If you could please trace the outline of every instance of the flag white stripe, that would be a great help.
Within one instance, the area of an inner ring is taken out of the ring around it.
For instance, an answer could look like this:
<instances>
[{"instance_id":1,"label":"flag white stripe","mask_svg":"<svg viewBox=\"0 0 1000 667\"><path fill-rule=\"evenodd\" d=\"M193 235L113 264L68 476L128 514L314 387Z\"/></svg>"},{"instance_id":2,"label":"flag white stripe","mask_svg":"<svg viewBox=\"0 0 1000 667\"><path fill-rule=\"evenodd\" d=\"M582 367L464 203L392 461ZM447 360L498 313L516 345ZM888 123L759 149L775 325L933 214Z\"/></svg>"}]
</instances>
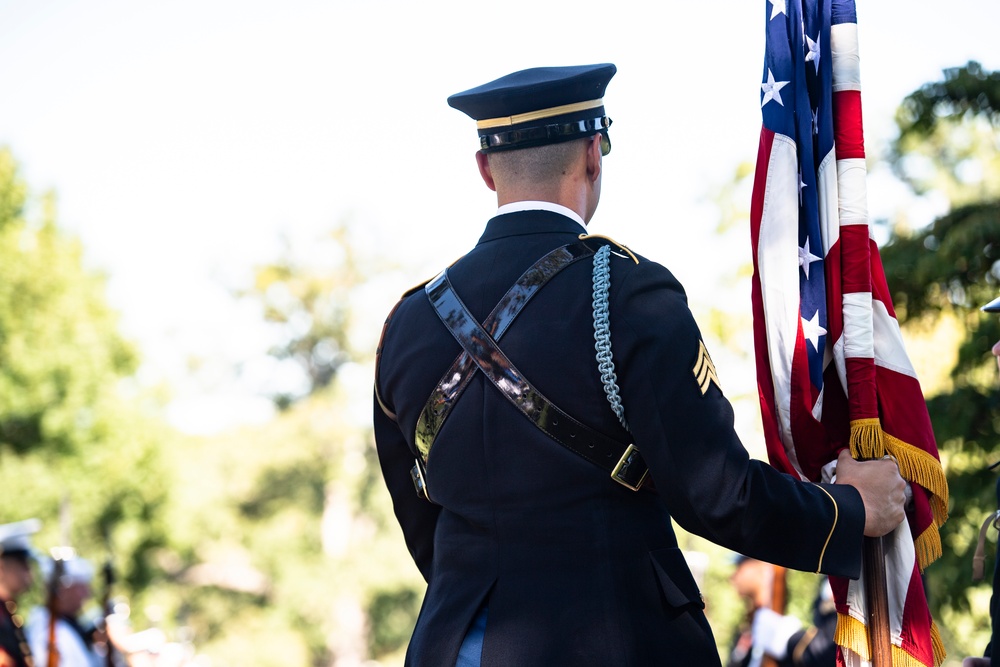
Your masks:
<instances>
[{"instance_id":1,"label":"flag white stripe","mask_svg":"<svg viewBox=\"0 0 1000 667\"><path fill-rule=\"evenodd\" d=\"M890 635L892 643L899 648L902 644L902 632L903 610L911 576L914 570L916 558L912 535L907 521L903 521L894 531L883 537L883 543L886 565L886 584L890 621ZM865 594L864 577L857 580L850 580L848 587L847 600L850 615L867 626L867 607ZM854 664L869 664L862 661Z\"/></svg>"},{"instance_id":2,"label":"flag white stripe","mask_svg":"<svg viewBox=\"0 0 1000 667\"><path fill-rule=\"evenodd\" d=\"M866 358L870 359L874 357L874 350L872 294L868 292L843 293L844 332L842 338L844 342L844 353L846 358Z\"/></svg>"},{"instance_id":3,"label":"flag white stripe","mask_svg":"<svg viewBox=\"0 0 1000 667\"><path fill-rule=\"evenodd\" d=\"M833 75L832 86L833 93L848 90L860 90L860 68L857 23L844 23L831 26L831 37L832 71Z\"/></svg>"},{"instance_id":4,"label":"flag white stripe","mask_svg":"<svg viewBox=\"0 0 1000 667\"><path fill-rule=\"evenodd\" d=\"M916 372L905 349L899 323L888 311L884 303L877 299L872 302L874 331L874 349L875 363L880 366L911 377L917 379Z\"/></svg>"},{"instance_id":5,"label":"flag white stripe","mask_svg":"<svg viewBox=\"0 0 1000 667\"><path fill-rule=\"evenodd\" d=\"M763 202L757 252L760 284L764 310L771 378L773 384L780 437L787 452L792 450L791 427L791 371L800 317L799 298L798 230L796 225L789 225L788 221L798 219L798 192L797 149L794 141L786 136L776 134L773 139L767 170L767 181Z\"/></svg>"},{"instance_id":6,"label":"flag white stripe","mask_svg":"<svg viewBox=\"0 0 1000 667\"><path fill-rule=\"evenodd\" d=\"M835 151L831 150L823 159L817 171L818 210L824 260L839 239L840 235L839 225L838 182L838 168L835 156Z\"/></svg>"},{"instance_id":7,"label":"flag white stripe","mask_svg":"<svg viewBox=\"0 0 1000 667\"><path fill-rule=\"evenodd\" d=\"M847 158L837 160L837 173L839 200L839 220L841 226L868 224L867 197L866 179L867 172L864 158Z\"/></svg>"}]
</instances>

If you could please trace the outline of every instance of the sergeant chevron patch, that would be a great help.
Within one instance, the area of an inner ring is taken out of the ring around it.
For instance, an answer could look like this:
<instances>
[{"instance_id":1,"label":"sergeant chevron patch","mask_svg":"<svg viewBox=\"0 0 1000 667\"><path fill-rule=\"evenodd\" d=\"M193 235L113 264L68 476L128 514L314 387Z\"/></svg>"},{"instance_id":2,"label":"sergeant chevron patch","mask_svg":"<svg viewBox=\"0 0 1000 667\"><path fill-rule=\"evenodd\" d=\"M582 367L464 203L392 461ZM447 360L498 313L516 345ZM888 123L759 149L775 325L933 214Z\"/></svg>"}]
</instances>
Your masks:
<instances>
[{"instance_id":1,"label":"sergeant chevron patch","mask_svg":"<svg viewBox=\"0 0 1000 667\"><path fill-rule=\"evenodd\" d=\"M693 369L693 373L702 395L706 394L713 381L717 388L722 391L715 366L711 359L703 341L699 341L699 349L696 361Z\"/></svg>"}]
</instances>

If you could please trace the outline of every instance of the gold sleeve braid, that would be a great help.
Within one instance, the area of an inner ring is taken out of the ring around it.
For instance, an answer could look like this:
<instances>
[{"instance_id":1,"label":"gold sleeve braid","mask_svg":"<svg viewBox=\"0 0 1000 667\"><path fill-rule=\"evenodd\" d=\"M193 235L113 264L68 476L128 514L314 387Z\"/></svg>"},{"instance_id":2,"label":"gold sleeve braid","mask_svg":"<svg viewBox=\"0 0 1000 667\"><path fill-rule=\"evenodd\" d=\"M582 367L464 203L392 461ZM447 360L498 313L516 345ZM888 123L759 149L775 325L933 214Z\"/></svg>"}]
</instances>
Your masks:
<instances>
[{"instance_id":1,"label":"gold sleeve braid","mask_svg":"<svg viewBox=\"0 0 1000 667\"><path fill-rule=\"evenodd\" d=\"M830 493L824 488L821 486L815 485L829 497L834 507L834 518L829 533L821 551L816 572L818 575L822 570L822 564L826 549L835 531L839 517L839 508L836 501Z\"/></svg>"}]
</instances>

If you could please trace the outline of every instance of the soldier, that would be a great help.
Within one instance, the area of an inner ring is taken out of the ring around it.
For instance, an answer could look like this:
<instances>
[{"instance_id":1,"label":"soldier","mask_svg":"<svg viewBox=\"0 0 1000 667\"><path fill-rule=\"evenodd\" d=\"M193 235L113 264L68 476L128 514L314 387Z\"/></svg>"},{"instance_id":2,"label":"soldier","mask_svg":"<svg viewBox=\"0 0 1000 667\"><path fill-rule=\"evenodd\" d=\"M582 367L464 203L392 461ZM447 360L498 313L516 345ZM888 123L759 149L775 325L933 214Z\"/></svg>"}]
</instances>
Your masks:
<instances>
[{"instance_id":1,"label":"soldier","mask_svg":"<svg viewBox=\"0 0 1000 667\"><path fill-rule=\"evenodd\" d=\"M720 665L719 653L703 610L705 604L677 543L670 521L733 550L789 567L857 578L861 573L862 535L883 536L903 520L904 483L892 461L857 462L841 455L836 485L805 484L750 458L733 430L733 414L679 283L667 269L610 240L586 235L600 198L604 158L612 150L603 98L614 64L526 69L450 97L449 104L478 121L480 149L475 158L486 186L495 191L499 207L476 247L428 284L406 293L385 322L376 365L374 424L380 463L407 545L429 586L407 651L407 666L479 666ZM648 118L650 146L669 143L667 128Z\"/></svg>"},{"instance_id":2,"label":"soldier","mask_svg":"<svg viewBox=\"0 0 1000 667\"><path fill-rule=\"evenodd\" d=\"M50 583L53 588L54 598L51 602L56 613L53 627L49 609L42 605L33 609L29 619L27 635L30 647L37 662L42 665L47 664L50 642L54 639L60 667L101 667L104 663L101 656L94 650L94 628L83 622L81 612L92 597L92 584L94 569L90 561L69 553L61 562L61 573L56 581ZM52 560L47 560L50 575L53 567Z\"/></svg>"},{"instance_id":3,"label":"soldier","mask_svg":"<svg viewBox=\"0 0 1000 667\"><path fill-rule=\"evenodd\" d=\"M36 664L32 658L31 652L22 629L23 621L17 610L17 599L32 587L34 577L29 560L32 555L30 536L40 529L40 523L36 518L23 521L0 525L0 600L2 608L0 612L0 667L32 667Z\"/></svg>"},{"instance_id":4,"label":"soldier","mask_svg":"<svg viewBox=\"0 0 1000 667\"><path fill-rule=\"evenodd\" d=\"M823 577L819 592L813 602L812 625L804 626L795 616L785 615L774 604L775 578L784 574L772 564L740 555L730 582L748 605L748 620L740 629L731 650L727 667L831 667L836 664L836 645L834 638L837 621L837 614L828 578Z\"/></svg>"},{"instance_id":5,"label":"soldier","mask_svg":"<svg viewBox=\"0 0 1000 667\"><path fill-rule=\"evenodd\" d=\"M1000 558L994 559L993 591L990 604L991 624L991 639L986 648L983 657L968 657L963 662L963 667L990 667L992 654L1000 638ZM984 523L980 538L980 547L985 537L985 532L990 522L996 527L1000 518L1000 479L997 479L997 498L998 508L997 513L992 516ZM981 308L983 312L996 313L1000 312L1000 296ZM997 358L998 366L1000 366L1000 340L992 347L992 354Z\"/></svg>"}]
</instances>

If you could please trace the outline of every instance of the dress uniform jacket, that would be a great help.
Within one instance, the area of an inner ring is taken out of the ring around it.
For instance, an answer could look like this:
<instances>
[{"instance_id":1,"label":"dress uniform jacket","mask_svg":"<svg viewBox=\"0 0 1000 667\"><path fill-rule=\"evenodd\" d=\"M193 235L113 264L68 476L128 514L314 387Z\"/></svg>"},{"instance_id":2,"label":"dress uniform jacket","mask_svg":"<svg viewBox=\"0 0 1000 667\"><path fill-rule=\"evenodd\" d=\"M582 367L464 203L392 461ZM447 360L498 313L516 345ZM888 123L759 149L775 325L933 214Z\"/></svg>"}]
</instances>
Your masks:
<instances>
[{"instance_id":1,"label":"dress uniform jacket","mask_svg":"<svg viewBox=\"0 0 1000 667\"><path fill-rule=\"evenodd\" d=\"M15 619L10 609L17 607L8 601L0 600L0 667L33 667L34 663L24 634L19 621Z\"/></svg>"},{"instance_id":2,"label":"dress uniform jacket","mask_svg":"<svg viewBox=\"0 0 1000 667\"><path fill-rule=\"evenodd\" d=\"M550 402L594 429L641 449L656 487L632 491L613 481L607 472L549 438L513 406L481 372L477 372L442 427L426 462L426 481L433 504L417 496L409 473L416 455L414 436L418 416L443 374L462 351L421 289L404 297L386 323L376 375L375 433L382 471L410 551L428 586L407 654L407 666L451 667L477 609L489 608L481 659L483 667L719 665L719 656L697 586L678 547L670 520L727 548L792 568L858 577L865 509L854 487L802 484L749 457L733 429L733 413L717 382L700 383L693 370L705 352L682 287L665 267L643 258L636 262L622 253L611 256L610 320L613 357L630 434L623 429L608 403L595 358L592 306L592 262L579 261L560 272L530 300L499 342L507 357ZM573 243L586 231L576 221L551 210L505 213L490 220L477 246L447 270L455 291L480 323L527 268L554 248Z\"/></svg>"}]
</instances>

